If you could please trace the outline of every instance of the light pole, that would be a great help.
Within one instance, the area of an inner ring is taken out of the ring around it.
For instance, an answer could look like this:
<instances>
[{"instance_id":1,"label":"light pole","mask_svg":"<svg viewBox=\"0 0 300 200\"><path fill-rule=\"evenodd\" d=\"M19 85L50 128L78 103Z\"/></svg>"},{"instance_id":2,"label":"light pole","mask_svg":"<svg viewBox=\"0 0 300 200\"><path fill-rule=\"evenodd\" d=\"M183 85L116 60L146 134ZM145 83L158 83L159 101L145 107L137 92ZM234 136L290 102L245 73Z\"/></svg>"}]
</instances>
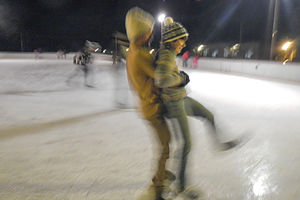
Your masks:
<instances>
[{"instance_id":1,"label":"light pole","mask_svg":"<svg viewBox=\"0 0 300 200\"><path fill-rule=\"evenodd\" d=\"M20 33L20 42L21 52L25 51L24 50L24 44L22 30Z\"/></svg>"},{"instance_id":2,"label":"light pole","mask_svg":"<svg viewBox=\"0 0 300 200\"><path fill-rule=\"evenodd\" d=\"M161 35L161 43L162 41L162 35L163 37L162 32L163 22L166 16L166 14L163 13L159 14L158 19L158 20L160 23L160 27L161 31L160 29Z\"/></svg>"},{"instance_id":3,"label":"light pole","mask_svg":"<svg viewBox=\"0 0 300 200\"><path fill-rule=\"evenodd\" d=\"M270 55L269 59L272 60L273 58L275 42L276 42L276 38L278 31L277 27L278 25L279 8L279 2L280 4L279 0L272 0L272 2L276 4L274 5L273 18L272 33L271 40Z\"/></svg>"}]
</instances>

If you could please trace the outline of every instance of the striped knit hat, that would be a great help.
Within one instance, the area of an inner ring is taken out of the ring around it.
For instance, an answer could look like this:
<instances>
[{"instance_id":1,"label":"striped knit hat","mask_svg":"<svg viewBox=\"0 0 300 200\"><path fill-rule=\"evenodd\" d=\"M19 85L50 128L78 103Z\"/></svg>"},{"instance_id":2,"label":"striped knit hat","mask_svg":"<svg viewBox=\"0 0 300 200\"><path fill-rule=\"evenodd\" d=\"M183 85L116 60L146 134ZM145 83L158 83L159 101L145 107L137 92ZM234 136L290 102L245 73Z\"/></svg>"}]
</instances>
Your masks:
<instances>
[{"instance_id":1,"label":"striped knit hat","mask_svg":"<svg viewBox=\"0 0 300 200\"><path fill-rule=\"evenodd\" d=\"M166 43L174 41L188 36L189 35L186 29L179 23L174 21L171 17L166 17L164 21L164 24L162 32L163 32L162 39L163 43Z\"/></svg>"}]
</instances>

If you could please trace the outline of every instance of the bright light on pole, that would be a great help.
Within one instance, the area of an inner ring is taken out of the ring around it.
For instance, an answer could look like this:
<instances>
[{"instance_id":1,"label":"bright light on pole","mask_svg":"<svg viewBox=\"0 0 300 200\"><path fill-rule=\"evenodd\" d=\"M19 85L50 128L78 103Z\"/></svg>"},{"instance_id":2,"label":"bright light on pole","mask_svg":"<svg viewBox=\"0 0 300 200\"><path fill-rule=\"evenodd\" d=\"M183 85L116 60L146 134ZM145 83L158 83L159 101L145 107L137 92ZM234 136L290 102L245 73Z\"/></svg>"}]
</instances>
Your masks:
<instances>
[{"instance_id":1,"label":"bright light on pole","mask_svg":"<svg viewBox=\"0 0 300 200\"><path fill-rule=\"evenodd\" d=\"M152 54L153 54L155 50L153 49L151 49L149 53Z\"/></svg>"},{"instance_id":2,"label":"bright light on pole","mask_svg":"<svg viewBox=\"0 0 300 200\"><path fill-rule=\"evenodd\" d=\"M286 42L282 45L281 49L284 51L288 50L292 43L291 41L288 41Z\"/></svg>"},{"instance_id":3,"label":"bright light on pole","mask_svg":"<svg viewBox=\"0 0 300 200\"><path fill-rule=\"evenodd\" d=\"M271 41L270 54L269 59L272 60L274 56L274 48L276 40L277 33L278 31L277 27L278 27L279 10L280 9L279 4L280 4L279 0L272 0L271 2L273 6L273 21L272 30Z\"/></svg>"},{"instance_id":4,"label":"bright light on pole","mask_svg":"<svg viewBox=\"0 0 300 200\"><path fill-rule=\"evenodd\" d=\"M166 14L162 13L158 16L158 20L161 24L163 22L166 16Z\"/></svg>"},{"instance_id":5,"label":"bright light on pole","mask_svg":"<svg viewBox=\"0 0 300 200\"><path fill-rule=\"evenodd\" d=\"M205 47L205 46L201 44L197 49L198 52L202 51Z\"/></svg>"},{"instance_id":6,"label":"bright light on pole","mask_svg":"<svg viewBox=\"0 0 300 200\"><path fill-rule=\"evenodd\" d=\"M160 22L161 26L161 42L162 40L162 30L163 22L166 16L166 14L162 13L160 15L159 13L158 20Z\"/></svg>"}]
</instances>

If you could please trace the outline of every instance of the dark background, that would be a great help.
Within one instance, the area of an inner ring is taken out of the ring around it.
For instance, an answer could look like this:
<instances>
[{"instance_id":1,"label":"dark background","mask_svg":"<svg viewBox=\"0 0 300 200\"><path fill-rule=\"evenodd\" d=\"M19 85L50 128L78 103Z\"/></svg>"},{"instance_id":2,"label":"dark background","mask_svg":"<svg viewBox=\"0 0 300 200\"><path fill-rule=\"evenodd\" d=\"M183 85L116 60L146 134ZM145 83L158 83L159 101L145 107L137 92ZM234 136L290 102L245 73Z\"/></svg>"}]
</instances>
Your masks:
<instances>
[{"instance_id":1,"label":"dark background","mask_svg":"<svg viewBox=\"0 0 300 200\"><path fill-rule=\"evenodd\" d=\"M85 40L97 41L101 44L103 48L113 49L112 38L112 34L117 31L125 33L125 16L127 11L134 6L138 6L149 12L157 19L158 14L163 11L170 16L184 25L190 34L188 45L191 48L197 44L202 43L211 43L230 42L234 43L243 42L251 42L268 43L271 35L271 26L273 17L269 9L270 0L0 0L0 51L32 51L37 48L41 48L44 51L56 51L59 49L65 49L69 51L76 51L81 48ZM278 40L286 38L294 38L298 36L300 32L300 0L281 0L280 8ZM160 36L160 25L157 21L155 28L154 46L157 47Z\"/></svg>"}]
</instances>

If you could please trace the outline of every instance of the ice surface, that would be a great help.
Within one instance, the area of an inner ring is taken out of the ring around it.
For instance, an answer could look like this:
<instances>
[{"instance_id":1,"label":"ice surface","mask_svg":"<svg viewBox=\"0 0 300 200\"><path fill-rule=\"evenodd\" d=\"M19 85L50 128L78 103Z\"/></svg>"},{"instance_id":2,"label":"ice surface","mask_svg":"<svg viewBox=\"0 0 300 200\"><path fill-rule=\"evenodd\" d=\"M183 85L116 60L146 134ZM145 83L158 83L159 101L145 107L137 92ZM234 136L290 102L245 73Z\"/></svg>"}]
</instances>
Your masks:
<instances>
[{"instance_id":1,"label":"ice surface","mask_svg":"<svg viewBox=\"0 0 300 200\"><path fill-rule=\"evenodd\" d=\"M101 61L94 63L93 83L96 88L86 88L83 84L83 74L78 74L69 85L65 82L75 69L71 60L8 60L2 59L0 65L0 199L37 200L67 199L72 200L131 200L148 186L155 164L155 145L153 141L151 129L134 108L136 104L127 84L124 68L117 72L111 62ZM284 82L193 70L187 70L191 79L188 89L189 95L198 100L214 113L218 127L224 134L224 139L233 138L242 134L248 134L252 139L238 150L218 154L211 147L203 121L191 118L190 122L193 144L188 171L189 183L200 188L208 200L257 200L262 199L283 200L294 200L300 197L300 158L298 154L300 143L300 84ZM175 159L170 159L169 168L172 169ZM127 109L119 109L119 103L123 103Z\"/></svg>"}]
</instances>

